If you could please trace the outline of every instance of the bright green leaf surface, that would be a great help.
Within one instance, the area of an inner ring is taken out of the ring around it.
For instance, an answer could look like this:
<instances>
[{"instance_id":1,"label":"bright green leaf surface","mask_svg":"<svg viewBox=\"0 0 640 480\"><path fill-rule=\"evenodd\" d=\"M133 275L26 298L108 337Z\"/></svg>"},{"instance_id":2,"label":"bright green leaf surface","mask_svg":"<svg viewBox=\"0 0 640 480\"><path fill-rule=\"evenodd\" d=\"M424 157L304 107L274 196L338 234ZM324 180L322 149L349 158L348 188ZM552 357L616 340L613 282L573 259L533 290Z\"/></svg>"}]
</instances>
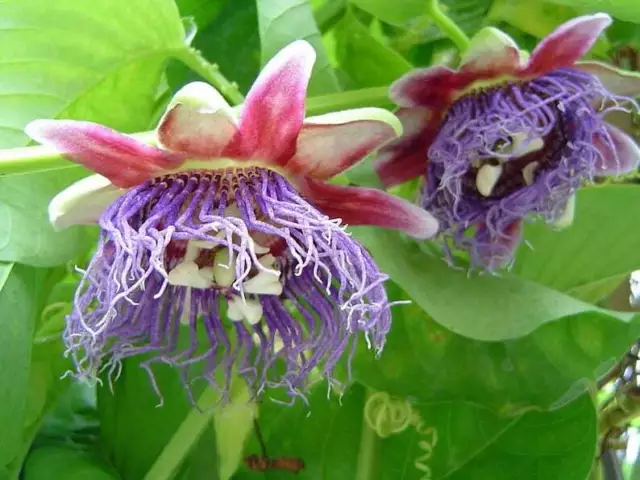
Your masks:
<instances>
[{"instance_id":1,"label":"bright green leaf surface","mask_svg":"<svg viewBox=\"0 0 640 480\"><path fill-rule=\"evenodd\" d=\"M2 332L0 340L0 423L2 430L0 437L0 474L21 452L23 426L27 410L26 405L29 394L29 381L32 346L32 340L36 322L39 283L42 279L38 272L31 267L9 264L0 264L0 305Z\"/></svg>"},{"instance_id":2,"label":"bright green leaf surface","mask_svg":"<svg viewBox=\"0 0 640 480\"><path fill-rule=\"evenodd\" d=\"M575 219L572 227L559 231L552 231L543 223L527 224L524 229L524 236L531 245L532 249L523 244L520 246L513 271L523 277L562 291L568 291L612 277L624 276L635 269L640 269L640 251L637 240L640 233L640 223L629 221L630 212L640 211L640 188L636 185L610 185L603 187L585 188L579 191L577 197Z\"/></svg>"},{"instance_id":3,"label":"bright green leaf surface","mask_svg":"<svg viewBox=\"0 0 640 480\"><path fill-rule=\"evenodd\" d=\"M347 74L354 88L364 88L388 85L413 68L403 57L381 43L371 35L368 29L362 24L357 19L353 14L349 13L336 25L335 32L337 43L337 57L342 71Z\"/></svg>"},{"instance_id":4,"label":"bright green leaf surface","mask_svg":"<svg viewBox=\"0 0 640 480\"><path fill-rule=\"evenodd\" d=\"M101 424L102 436L108 459L117 469L124 478L142 479L151 467L191 408L177 373L167 365L157 365L154 369L157 384L162 390L164 401L162 408L158 408L161 400L151 387L148 373L140 367L137 359L124 360L121 375L115 384L114 393L110 392L105 378L105 386L98 389L98 410Z\"/></svg>"},{"instance_id":5,"label":"bright green leaf surface","mask_svg":"<svg viewBox=\"0 0 640 480\"><path fill-rule=\"evenodd\" d=\"M129 132L146 129L153 109L155 91L167 57L183 47L184 32L176 6L169 0L94 0L88 9L86 3L76 0L20 0L0 3L0 146L4 147L25 145L28 139L22 130L28 121L39 118L72 118L95 121ZM47 202L62 188L82 174L75 170L0 179L0 260L14 260L40 265L58 264L70 259L86 246L80 228L56 234L49 224L46 214Z\"/></svg>"},{"instance_id":6,"label":"bright green leaf surface","mask_svg":"<svg viewBox=\"0 0 640 480\"><path fill-rule=\"evenodd\" d=\"M410 295L412 299L439 323L454 332L467 337L489 341L510 339L525 336L544 324L566 317L588 312L606 318L612 315L622 320L628 320L630 316L600 309L533 282L513 276L498 277L486 275L468 274L465 270L449 268L442 259L426 255L416 244L394 232L361 228L353 228L354 235L370 250L380 267L384 271Z\"/></svg>"},{"instance_id":7,"label":"bright green leaf surface","mask_svg":"<svg viewBox=\"0 0 640 480\"><path fill-rule=\"evenodd\" d=\"M545 325L526 337L500 342L486 342L473 340L454 334L425 315L416 304L393 307L393 326L382 354L375 362L361 341L354 361L353 370L355 379L376 390L390 391L402 396L413 396L421 401L436 402L443 399L472 402L492 409L497 412L512 415L531 409L544 409L565 404L578 396L601 375L640 333L640 323L631 325L592 313L582 314ZM391 284L388 288L391 300L405 300L397 286Z\"/></svg>"},{"instance_id":8,"label":"bright green leaf surface","mask_svg":"<svg viewBox=\"0 0 640 480\"><path fill-rule=\"evenodd\" d=\"M263 65L282 48L296 39L304 39L310 42L316 50L317 57L308 91L312 96L334 92L340 89L339 85L328 58L317 26L315 22L310 4L307 0L257 0L259 29L262 48L262 61Z\"/></svg>"},{"instance_id":9,"label":"bright green leaf surface","mask_svg":"<svg viewBox=\"0 0 640 480\"><path fill-rule=\"evenodd\" d=\"M511 480L517 472L517 478L536 480L552 478L584 479L591 466L596 446L596 417L592 402L587 395L554 412L530 413L514 418L501 417L487 409L468 402L443 401L432 403L411 402L415 419L397 433L381 439L362 419L366 396L364 388L355 383L339 402L335 397L326 399L326 386L318 385L309 396L309 407L299 404L292 407L269 405L265 407L260 419L268 455L274 458L291 457L303 460L306 466L298 478L305 479L327 478L336 479L379 479L420 480L426 473L415 465L432 472L430 478ZM260 474L246 470L235 477L239 480L260 478ZM269 470L264 476L275 479L285 478L283 471ZM436 442L424 430L429 427L436 428ZM247 451L259 455L259 446L254 442ZM411 410L405 409L398 417L400 425ZM432 452L428 459L422 460L429 448ZM377 419L374 408L371 420Z\"/></svg>"},{"instance_id":10,"label":"bright green leaf surface","mask_svg":"<svg viewBox=\"0 0 640 480\"><path fill-rule=\"evenodd\" d=\"M583 13L602 12L608 13L622 20L632 21L640 24L640 4L635 0L549 0L555 3L570 6Z\"/></svg>"},{"instance_id":11,"label":"bright green leaf surface","mask_svg":"<svg viewBox=\"0 0 640 480\"><path fill-rule=\"evenodd\" d=\"M426 4L425 0L397 0L392 2L387 0L348 0L354 5L372 14L385 22L395 25L403 26L411 22L414 17L419 17L425 14L426 8Z\"/></svg>"},{"instance_id":12,"label":"bright green leaf surface","mask_svg":"<svg viewBox=\"0 0 640 480\"><path fill-rule=\"evenodd\" d=\"M54 478L69 480L118 480L122 478L100 458L96 453L92 453L65 446L44 446L34 450L27 459L23 475L25 480L46 480Z\"/></svg>"}]
</instances>

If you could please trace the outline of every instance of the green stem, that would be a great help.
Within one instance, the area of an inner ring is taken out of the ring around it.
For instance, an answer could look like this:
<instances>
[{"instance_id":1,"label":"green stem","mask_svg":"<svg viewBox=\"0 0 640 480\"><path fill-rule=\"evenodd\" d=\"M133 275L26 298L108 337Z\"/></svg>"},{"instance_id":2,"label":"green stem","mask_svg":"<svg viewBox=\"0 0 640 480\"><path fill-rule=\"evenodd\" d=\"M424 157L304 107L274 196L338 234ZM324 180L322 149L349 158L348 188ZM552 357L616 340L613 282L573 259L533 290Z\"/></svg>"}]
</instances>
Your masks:
<instances>
[{"instance_id":1,"label":"green stem","mask_svg":"<svg viewBox=\"0 0 640 480\"><path fill-rule=\"evenodd\" d=\"M61 155L59 151L49 146L32 146L30 147L21 147L9 149L0 149L0 177L5 176L54 170L79 167L78 165L71 162ZM152 143L155 136L155 132L143 132L131 135L133 137L144 143Z\"/></svg>"},{"instance_id":2,"label":"green stem","mask_svg":"<svg viewBox=\"0 0 640 480\"><path fill-rule=\"evenodd\" d=\"M198 401L198 406L202 411L195 408L191 410L174 434L146 475L143 480L170 480L174 478L184 460L213 420L214 412L214 406L220 397L219 393L211 388L207 388Z\"/></svg>"},{"instance_id":3,"label":"green stem","mask_svg":"<svg viewBox=\"0 0 640 480\"><path fill-rule=\"evenodd\" d=\"M5 176L77 167L78 165L64 158L56 149L46 146L32 146L0 150L0 177ZM307 111L309 115L315 115L345 109L370 106L391 107L392 103L387 98L387 87L376 87L366 89L314 97L310 97L307 101ZM145 143L154 143L155 131L134 134L133 137Z\"/></svg>"},{"instance_id":4,"label":"green stem","mask_svg":"<svg viewBox=\"0 0 640 480\"><path fill-rule=\"evenodd\" d=\"M376 106L384 108L393 107L393 103L388 99L388 86L376 87L325 95L321 96L311 97L307 99L307 113L310 115L316 115L334 111L355 108Z\"/></svg>"},{"instance_id":5,"label":"green stem","mask_svg":"<svg viewBox=\"0 0 640 480\"><path fill-rule=\"evenodd\" d=\"M218 65L209 63L201 54L198 50L191 48L184 48L176 51L174 55L188 67L198 74L213 86L234 105L239 105L245 100L239 89L237 83L228 81L220 71Z\"/></svg>"},{"instance_id":6,"label":"green stem","mask_svg":"<svg viewBox=\"0 0 640 480\"><path fill-rule=\"evenodd\" d=\"M354 480L371 480L377 477L375 473L376 469L376 458L378 443L377 433L370 426L365 417L363 412L362 428L360 444L358 454L356 475ZM372 392L367 389L366 397L369 398Z\"/></svg>"},{"instance_id":7,"label":"green stem","mask_svg":"<svg viewBox=\"0 0 640 480\"><path fill-rule=\"evenodd\" d=\"M438 0L427 0L427 14L447 37L451 39L459 50L460 52L464 52L470 44L469 39L465 33L458 27L456 23L443 12L439 4Z\"/></svg>"}]
</instances>

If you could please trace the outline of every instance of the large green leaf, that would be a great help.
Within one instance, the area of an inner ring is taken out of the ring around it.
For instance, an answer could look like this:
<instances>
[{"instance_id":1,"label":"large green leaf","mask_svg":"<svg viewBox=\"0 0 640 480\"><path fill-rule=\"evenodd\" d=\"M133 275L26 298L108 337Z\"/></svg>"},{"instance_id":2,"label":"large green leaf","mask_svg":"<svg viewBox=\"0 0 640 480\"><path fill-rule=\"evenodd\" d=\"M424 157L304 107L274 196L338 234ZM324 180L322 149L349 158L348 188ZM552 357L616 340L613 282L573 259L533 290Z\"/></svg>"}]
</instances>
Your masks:
<instances>
[{"instance_id":1,"label":"large green leaf","mask_svg":"<svg viewBox=\"0 0 640 480\"><path fill-rule=\"evenodd\" d=\"M0 344L0 423L2 430L0 437L0 474L8 469L9 464L21 455L23 433L30 383L29 379L33 337L38 310L39 290L42 279L41 273L34 268L15 264L0 264L0 311L2 313Z\"/></svg>"},{"instance_id":2,"label":"large green leaf","mask_svg":"<svg viewBox=\"0 0 640 480\"><path fill-rule=\"evenodd\" d=\"M60 0L52 3L46 0L13 0L0 3L2 26L0 33L0 147L27 145L28 139L22 130L28 121L39 118L74 118L100 122L127 132L146 129L153 109L155 92L167 58L184 48L184 32L176 6L171 0L94 0L90 5L80 0ZM20 261L40 265L58 264L70 259L86 247L81 229L72 229L56 234L50 226L46 214L47 203L56 192L83 174L79 168L0 179L0 260Z\"/></svg>"},{"instance_id":3,"label":"large green leaf","mask_svg":"<svg viewBox=\"0 0 640 480\"><path fill-rule=\"evenodd\" d=\"M426 0L398 0L391 2L387 0L348 0L354 5L372 14L385 22L396 25L402 26L406 25L416 18L422 16L426 11Z\"/></svg>"},{"instance_id":4,"label":"large green leaf","mask_svg":"<svg viewBox=\"0 0 640 480\"><path fill-rule=\"evenodd\" d=\"M181 382L176 371L167 365L157 365L154 369L155 380L162 393L162 407L158 408L161 400L152 388L148 374L139 365L139 359L134 358L123 361L122 372L114 386L112 393L108 386L108 379L105 378L105 386L98 389L98 409L104 447L107 457L123 478L142 479L154 463L189 411L190 405ZM215 443L209 447L211 452L215 452Z\"/></svg>"},{"instance_id":5,"label":"large green leaf","mask_svg":"<svg viewBox=\"0 0 640 480\"><path fill-rule=\"evenodd\" d=\"M424 478L416 465L420 463L431 469L433 480L443 479L460 480L511 480L515 478L523 480L559 479L568 480L584 480L590 471L596 451L597 437L595 408L590 398L584 394L580 399L555 412L532 412L515 419L507 419L496 416L486 409L462 402L440 402L432 404L415 404L414 408L424 423L424 427L436 428L437 440L434 444L427 435L419 435L415 428L408 427L403 433L389 437L381 442L384 446L380 462L380 478L392 478L400 480L417 480ZM426 449L420 447L420 441L427 441L432 447L432 456L423 462L418 460L425 455Z\"/></svg>"},{"instance_id":6,"label":"large green leaf","mask_svg":"<svg viewBox=\"0 0 640 480\"><path fill-rule=\"evenodd\" d=\"M326 386L318 385L308 397L309 407L300 402L292 407L270 404L264 407L260 419L268 453L271 458L290 457L301 459L306 466L298 478L305 479L325 478L351 480L355 478L413 480L432 478L511 480L516 474L518 478L535 480L550 478L584 479L589 471L596 447L596 414L590 398L586 396L555 412L531 413L513 418L505 418L472 403L442 400L434 403L406 402L400 398L392 400L402 407L396 417L400 426L397 433L381 438L369 425L380 420L378 408L369 409L368 423L364 421L364 407L372 392L355 383L339 401L336 397L326 399ZM260 478L261 474L245 469L234 478L238 480ZM284 478L285 473L271 468L264 475L268 478L277 479ZM256 441L247 450L247 454L261 454ZM436 430L436 440L425 430L430 427ZM422 460L429 449L431 453L428 459ZM427 475L424 469L429 469L432 475Z\"/></svg>"},{"instance_id":7,"label":"large green leaf","mask_svg":"<svg viewBox=\"0 0 640 480\"><path fill-rule=\"evenodd\" d=\"M176 3L179 9L180 13L183 17L189 17L193 18L199 30L200 30L208 26L220 13L224 5L229 3L232 0L177 0Z\"/></svg>"},{"instance_id":8,"label":"large green leaf","mask_svg":"<svg viewBox=\"0 0 640 480\"><path fill-rule=\"evenodd\" d=\"M640 188L636 185L609 185L601 187L582 188L577 194L575 220L571 227L561 231L552 231L543 222L525 225L524 236L532 248L523 243L519 249L514 270L521 276L562 291L569 291L582 288L609 278L624 278L629 272L640 268L640 251L637 240L640 235L640 224L629 220L629 212L640 211Z\"/></svg>"},{"instance_id":9,"label":"large green leaf","mask_svg":"<svg viewBox=\"0 0 640 480\"><path fill-rule=\"evenodd\" d=\"M51 446L40 447L31 452L25 464L22 479L27 480L47 480L53 478L63 478L67 480L117 480L121 478L109 465L104 462L96 452L89 452L66 446Z\"/></svg>"},{"instance_id":10,"label":"large green leaf","mask_svg":"<svg viewBox=\"0 0 640 480\"><path fill-rule=\"evenodd\" d=\"M510 275L501 277L488 275L468 274L466 270L450 268L442 259L424 253L418 245L395 232L360 227L351 229L355 235L372 253L381 270L389 274L392 279L406 291L413 300L435 320L453 332L467 337L488 341L504 340L525 336L543 325L563 318L586 313L605 319L614 318L625 321L632 319L631 315L603 310L531 281Z\"/></svg>"},{"instance_id":11,"label":"large green leaf","mask_svg":"<svg viewBox=\"0 0 640 480\"><path fill-rule=\"evenodd\" d=\"M398 395L415 397L421 401L434 402L442 399L472 402L506 415L514 415L530 409L545 409L566 404L584 392L640 334L640 324L629 325L614 319L586 313L547 324L526 337L498 342L486 342L469 339L453 333L430 319L417 305L393 307L393 324L380 359L372 361L370 352L361 341L353 363L354 379L376 390L391 391ZM396 285L390 284L388 289L391 300L407 299Z\"/></svg>"},{"instance_id":12,"label":"large green leaf","mask_svg":"<svg viewBox=\"0 0 640 480\"><path fill-rule=\"evenodd\" d=\"M640 4L635 0L548 0L554 3L570 6L583 13L602 12L608 13L622 20L630 21L640 23Z\"/></svg>"},{"instance_id":13,"label":"large green leaf","mask_svg":"<svg viewBox=\"0 0 640 480\"><path fill-rule=\"evenodd\" d=\"M388 85L413 68L401 55L400 55L374 38L366 27L351 13L347 13L336 26L334 32L337 43L337 57L342 71L347 74L351 83L354 88L362 88Z\"/></svg>"},{"instance_id":14,"label":"large green leaf","mask_svg":"<svg viewBox=\"0 0 640 480\"><path fill-rule=\"evenodd\" d=\"M296 39L304 39L310 42L316 50L317 58L308 92L312 95L318 95L334 92L340 89L337 79L327 56L310 4L307 0L256 0L258 11L258 20L262 50L262 61L263 65L282 48Z\"/></svg>"}]
</instances>

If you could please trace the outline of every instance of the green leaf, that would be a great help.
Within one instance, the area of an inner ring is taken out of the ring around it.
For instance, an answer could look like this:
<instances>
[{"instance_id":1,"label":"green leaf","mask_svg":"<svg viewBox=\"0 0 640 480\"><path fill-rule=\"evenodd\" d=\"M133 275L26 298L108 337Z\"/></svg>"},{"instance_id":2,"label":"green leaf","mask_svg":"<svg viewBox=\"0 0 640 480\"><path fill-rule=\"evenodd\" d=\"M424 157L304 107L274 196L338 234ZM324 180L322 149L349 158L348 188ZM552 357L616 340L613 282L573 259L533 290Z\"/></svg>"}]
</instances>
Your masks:
<instances>
[{"instance_id":1,"label":"green leaf","mask_svg":"<svg viewBox=\"0 0 640 480\"><path fill-rule=\"evenodd\" d=\"M262 51L262 61L263 65L281 49L296 39L304 39L310 42L316 51L317 57L309 87L309 95L319 95L339 91L340 87L325 50L320 33L314 19L312 9L307 0L256 0L258 11L258 20Z\"/></svg>"},{"instance_id":2,"label":"green leaf","mask_svg":"<svg viewBox=\"0 0 640 480\"><path fill-rule=\"evenodd\" d=\"M640 4L635 0L549 0L553 3L570 6L583 13L603 12L608 13L622 20L630 21L640 23Z\"/></svg>"},{"instance_id":3,"label":"green leaf","mask_svg":"<svg viewBox=\"0 0 640 480\"><path fill-rule=\"evenodd\" d=\"M359 227L352 229L354 236L370 250L381 270L385 272L408 293L415 302L436 321L453 332L471 338L487 341L505 340L525 336L543 325L560 319L588 312L596 317L615 318L627 322L632 316L598 308L528 280L508 275L503 277L469 274L464 270L451 268L441 259L426 254L413 242L404 238L398 233L384 230Z\"/></svg>"},{"instance_id":4,"label":"green leaf","mask_svg":"<svg viewBox=\"0 0 640 480\"><path fill-rule=\"evenodd\" d=\"M557 5L564 2L555 2L539 1L533 2L526 0L494 0L488 15L488 21L495 23L502 21L506 22L529 34L541 39L553 31L561 24L579 15L569 1L564 5ZM610 45L604 37L600 37L592 48L591 52L602 56L606 56ZM587 12L601 11L597 9Z\"/></svg>"},{"instance_id":5,"label":"green leaf","mask_svg":"<svg viewBox=\"0 0 640 480\"><path fill-rule=\"evenodd\" d=\"M426 9L426 4L425 0L398 0L391 2L388 0L348 0L354 5L368 12L383 21L393 25L403 26L409 23L417 17L424 16Z\"/></svg>"},{"instance_id":6,"label":"green leaf","mask_svg":"<svg viewBox=\"0 0 640 480\"><path fill-rule=\"evenodd\" d=\"M594 406L588 396L583 396L571 404L554 412L530 413L514 418L500 417L488 409L469 402L442 401L427 403L394 399L397 431L381 438L370 426L386 424L377 407L367 408L367 422L364 409L373 392L366 393L361 385L353 384L339 402L335 397L326 399L326 386L318 384L308 396L309 408L300 402L291 407L272 404L264 405L260 419L268 455L272 458L290 457L302 460L305 465L301 478L420 480L424 478L511 480L516 473L519 478L536 480L548 478L584 479L589 471L596 448L596 418ZM239 480L258 478L262 475L245 469L234 477ZM270 468L263 476L273 479L284 478L285 472ZM247 455L261 453L255 440L247 450ZM434 428L437 436L435 443L426 428Z\"/></svg>"},{"instance_id":7,"label":"green leaf","mask_svg":"<svg viewBox=\"0 0 640 480\"><path fill-rule=\"evenodd\" d=\"M567 318L545 325L526 337L500 342L486 342L469 339L453 333L435 322L421 311L416 304L393 307L393 324L380 359L374 361L364 342L360 342L353 363L353 378L375 390L390 391L402 396L411 396L425 402L435 402L442 399L470 402L486 407L505 415L514 415L528 410L555 408L569 402L584 392L585 388L594 383L640 334L640 323L630 324L588 313ZM406 300L406 296L395 284L388 284L389 298L394 301Z\"/></svg>"},{"instance_id":8,"label":"green leaf","mask_svg":"<svg viewBox=\"0 0 640 480\"><path fill-rule=\"evenodd\" d=\"M601 187L590 187L579 190L576 200L575 220L571 226L561 231L553 231L542 222L526 225L524 229L524 237L531 245L531 249L524 244L520 245L513 271L521 276L562 291L570 292L612 277L623 277L640 266L640 251L637 240L640 235L640 223L630 221L629 212L640 211L640 188L636 185L608 185Z\"/></svg>"},{"instance_id":9,"label":"green leaf","mask_svg":"<svg viewBox=\"0 0 640 480\"><path fill-rule=\"evenodd\" d=\"M0 407L0 423L2 430L0 437L0 472L18 457L22 452L23 427L28 413L27 404L30 394L30 369L32 350L32 341L36 323L39 299L39 288L43 279L41 272L31 267L14 264L0 264L0 309L3 313L2 318L2 334L0 338Z\"/></svg>"},{"instance_id":10,"label":"green leaf","mask_svg":"<svg viewBox=\"0 0 640 480\"><path fill-rule=\"evenodd\" d=\"M333 480L352 480L357 478L357 462L363 419L362 411L365 393L361 385L353 385L339 401L333 394L329 399L326 385L318 384L307 396L308 408L300 398L292 407L271 401L269 397L277 396L269 392L261 408L259 422L266 443L267 455L273 458L287 457L301 459L305 464L301 475L304 479L329 478ZM254 435L249 442L244 455L262 455L261 449ZM263 475L269 479L281 479L286 474L281 470L269 470ZM236 477L241 478L261 478L256 474L252 475L245 466Z\"/></svg>"},{"instance_id":11,"label":"green leaf","mask_svg":"<svg viewBox=\"0 0 640 480\"><path fill-rule=\"evenodd\" d=\"M28 139L23 130L26 123L36 118L73 118L99 122L127 132L146 130L153 108L155 94L166 60L176 52L184 48L184 32L175 3L164 0L94 0L89 7L80 0L60 0L53 4L45 0L21 0L0 3L0 17L4 23L0 40L0 72L3 80L0 89L0 147L27 145ZM0 260L28 262L37 265L59 264L72 258L86 248L85 239L80 228L59 233L53 232L46 215L47 203L63 187L82 175L80 168L52 172L0 179Z\"/></svg>"},{"instance_id":12,"label":"green leaf","mask_svg":"<svg viewBox=\"0 0 640 480\"><path fill-rule=\"evenodd\" d=\"M257 13L255 0L229 0L224 2L223 7L210 24L199 30L192 44L197 49L202 53L207 60L218 65L226 78L237 83L242 91L246 93L259 73L260 67L260 40L258 29ZM177 91L182 85L202 78L182 64L177 62L172 62L167 71L168 81L173 91Z\"/></svg>"},{"instance_id":13,"label":"green leaf","mask_svg":"<svg viewBox=\"0 0 640 480\"><path fill-rule=\"evenodd\" d=\"M107 377L104 381L104 386L98 388L98 410L102 432L102 439L108 460L115 466L122 478L143 479L191 408L182 384L175 369L167 365L156 365L153 369L155 380L163 395L161 409L159 407L161 400L153 390L147 372L139 366L139 357L123 361L122 373L114 384L113 393L109 390ZM214 444L210 450L215 451Z\"/></svg>"},{"instance_id":14,"label":"green leaf","mask_svg":"<svg viewBox=\"0 0 640 480\"><path fill-rule=\"evenodd\" d=\"M43 446L30 453L25 464L22 479L27 480L45 480L53 478L63 478L67 480L119 480L121 477L95 453L79 450L75 448L62 446Z\"/></svg>"},{"instance_id":15,"label":"green leaf","mask_svg":"<svg viewBox=\"0 0 640 480\"><path fill-rule=\"evenodd\" d=\"M412 69L412 65L400 55L374 38L366 27L358 21L352 13L347 13L336 26L334 32L337 42L337 57L342 71L347 74L354 88L363 88L389 85L398 78Z\"/></svg>"},{"instance_id":16,"label":"green leaf","mask_svg":"<svg viewBox=\"0 0 640 480\"><path fill-rule=\"evenodd\" d=\"M414 427L410 426L406 430L383 441L380 478L392 478L400 480L420 480L423 474L415 464L421 464L431 470L433 479L468 480L510 480L517 478L522 480L559 479L583 480L588 476L596 451L597 438L595 409L591 400L586 394L579 399L561 409L551 412L532 412L515 419L508 419L497 416L486 409L471 404L459 402L440 402L432 404L415 403L414 408L423 422L423 428L435 428L438 440L434 443L429 435L419 435ZM426 441L432 448L432 455L422 463L419 459L427 452L427 448L420 448L420 441Z\"/></svg>"},{"instance_id":17,"label":"green leaf","mask_svg":"<svg viewBox=\"0 0 640 480\"><path fill-rule=\"evenodd\" d=\"M199 31L211 24L211 23L220 13L225 5L229 3L232 0L177 0L176 3L182 17L191 17L194 19Z\"/></svg>"}]
</instances>

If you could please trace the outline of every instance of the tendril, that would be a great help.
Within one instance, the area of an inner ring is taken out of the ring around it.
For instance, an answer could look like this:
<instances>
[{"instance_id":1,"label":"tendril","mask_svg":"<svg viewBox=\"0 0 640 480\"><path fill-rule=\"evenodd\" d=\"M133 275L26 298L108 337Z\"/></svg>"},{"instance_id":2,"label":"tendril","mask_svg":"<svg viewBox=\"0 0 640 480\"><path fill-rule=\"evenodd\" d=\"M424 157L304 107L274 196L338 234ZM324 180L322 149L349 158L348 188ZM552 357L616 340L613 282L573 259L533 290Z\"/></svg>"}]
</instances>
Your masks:
<instances>
[{"instance_id":1,"label":"tendril","mask_svg":"<svg viewBox=\"0 0 640 480\"><path fill-rule=\"evenodd\" d=\"M414 428L417 434L423 438L418 441L418 448L423 451L414 461L415 468L424 474L420 480L432 480L432 471L427 462L431 457L438 438L436 427L427 427L420 414L407 399L392 397L387 392L377 392L368 397L364 407L364 418L370 428L374 430L380 438L384 438L401 433L410 427Z\"/></svg>"}]
</instances>

